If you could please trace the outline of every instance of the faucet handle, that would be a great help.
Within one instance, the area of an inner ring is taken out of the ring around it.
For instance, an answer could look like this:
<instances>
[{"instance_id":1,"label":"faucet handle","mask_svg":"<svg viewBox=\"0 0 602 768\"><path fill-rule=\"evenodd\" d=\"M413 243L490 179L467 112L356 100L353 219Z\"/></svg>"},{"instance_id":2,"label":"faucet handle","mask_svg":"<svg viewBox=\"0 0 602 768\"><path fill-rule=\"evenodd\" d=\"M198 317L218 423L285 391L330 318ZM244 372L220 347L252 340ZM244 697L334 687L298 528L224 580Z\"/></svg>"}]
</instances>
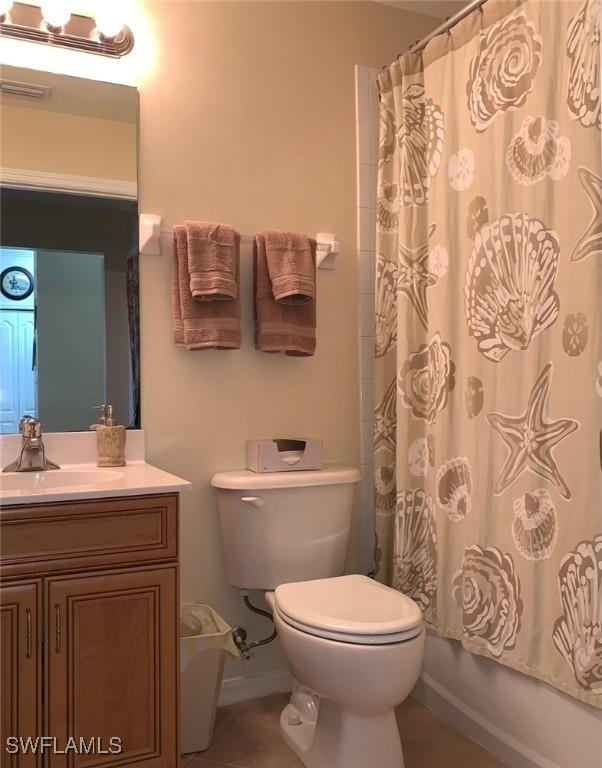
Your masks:
<instances>
[{"instance_id":1,"label":"faucet handle","mask_svg":"<svg viewBox=\"0 0 602 768\"><path fill-rule=\"evenodd\" d=\"M42 428L41 423L37 418L26 416L21 419L19 424L21 433L24 438L36 438L42 436Z\"/></svg>"}]
</instances>

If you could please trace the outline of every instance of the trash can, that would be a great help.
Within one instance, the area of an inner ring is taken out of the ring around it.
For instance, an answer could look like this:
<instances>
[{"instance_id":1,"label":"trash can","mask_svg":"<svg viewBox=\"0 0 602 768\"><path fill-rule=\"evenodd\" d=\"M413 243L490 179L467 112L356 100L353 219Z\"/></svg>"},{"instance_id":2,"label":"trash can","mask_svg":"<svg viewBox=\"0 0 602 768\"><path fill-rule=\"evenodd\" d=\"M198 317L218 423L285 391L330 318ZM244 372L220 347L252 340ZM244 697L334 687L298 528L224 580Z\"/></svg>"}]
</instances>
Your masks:
<instances>
[{"instance_id":1,"label":"trash can","mask_svg":"<svg viewBox=\"0 0 602 768\"><path fill-rule=\"evenodd\" d=\"M210 606L193 603L182 604L180 618L180 648L181 752L186 753L202 751L208 748L211 742L226 653L238 658L240 654L232 638L231 628Z\"/></svg>"}]
</instances>

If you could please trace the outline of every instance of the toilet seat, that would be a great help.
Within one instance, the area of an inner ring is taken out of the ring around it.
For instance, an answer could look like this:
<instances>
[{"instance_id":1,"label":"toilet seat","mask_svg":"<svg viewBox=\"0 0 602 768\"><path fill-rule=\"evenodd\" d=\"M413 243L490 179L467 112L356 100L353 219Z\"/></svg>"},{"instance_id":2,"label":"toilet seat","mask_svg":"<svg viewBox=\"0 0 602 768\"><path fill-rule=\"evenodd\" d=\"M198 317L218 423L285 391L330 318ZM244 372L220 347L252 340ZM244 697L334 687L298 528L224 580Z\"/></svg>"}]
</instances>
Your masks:
<instances>
[{"instance_id":1,"label":"toilet seat","mask_svg":"<svg viewBox=\"0 0 602 768\"><path fill-rule=\"evenodd\" d=\"M404 642L418 636L422 630L422 612L416 603L408 597L363 575L349 575L340 577L284 584L277 587L274 594L274 605L283 621L304 633L341 642L365 645L379 645Z\"/></svg>"}]
</instances>

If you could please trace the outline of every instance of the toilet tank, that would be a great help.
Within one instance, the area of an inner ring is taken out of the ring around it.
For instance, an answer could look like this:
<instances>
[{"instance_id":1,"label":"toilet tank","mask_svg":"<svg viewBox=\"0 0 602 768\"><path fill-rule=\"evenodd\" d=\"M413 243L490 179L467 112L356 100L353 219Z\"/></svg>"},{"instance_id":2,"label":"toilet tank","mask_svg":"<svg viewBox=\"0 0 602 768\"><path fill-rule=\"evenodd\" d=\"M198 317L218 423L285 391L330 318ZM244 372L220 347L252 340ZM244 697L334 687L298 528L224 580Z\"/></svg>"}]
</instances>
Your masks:
<instances>
[{"instance_id":1,"label":"toilet tank","mask_svg":"<svg viewBox=\"0 0 602 768\"><path fill-rule=\"evenodd\" d=\"M279 584L338 576L344 572L350 529L355 485L360 479L359 470L333 466L314 471L293 471L270 473L256 473L246 470L216 473L211 481L217 492L217 498L227 577L232 585L242 589L274 590Z\"/></svg>"}]
</instances>

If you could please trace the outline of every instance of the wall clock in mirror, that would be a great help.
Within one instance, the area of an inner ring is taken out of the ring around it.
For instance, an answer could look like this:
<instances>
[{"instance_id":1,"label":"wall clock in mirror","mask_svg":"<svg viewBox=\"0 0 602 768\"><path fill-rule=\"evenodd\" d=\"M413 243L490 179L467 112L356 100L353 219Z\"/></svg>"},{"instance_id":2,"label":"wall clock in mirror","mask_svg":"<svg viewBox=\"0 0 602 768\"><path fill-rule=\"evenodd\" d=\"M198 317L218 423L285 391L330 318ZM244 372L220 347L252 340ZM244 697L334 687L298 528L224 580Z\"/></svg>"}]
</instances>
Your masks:
<instances>
[{"instance_id":1,"label":"wall clock in mirror","mask_svg":"<svg viewBox=\"0 0 602 768\"><path fill-rule=\"evenodd\" d=\"M9 299L18 301L23 300L30 296L34 289L34 279L32 274L25 268L16 266L5 268L0 274L0 288L2 295Z\"/></svg>"}]
</instances>

